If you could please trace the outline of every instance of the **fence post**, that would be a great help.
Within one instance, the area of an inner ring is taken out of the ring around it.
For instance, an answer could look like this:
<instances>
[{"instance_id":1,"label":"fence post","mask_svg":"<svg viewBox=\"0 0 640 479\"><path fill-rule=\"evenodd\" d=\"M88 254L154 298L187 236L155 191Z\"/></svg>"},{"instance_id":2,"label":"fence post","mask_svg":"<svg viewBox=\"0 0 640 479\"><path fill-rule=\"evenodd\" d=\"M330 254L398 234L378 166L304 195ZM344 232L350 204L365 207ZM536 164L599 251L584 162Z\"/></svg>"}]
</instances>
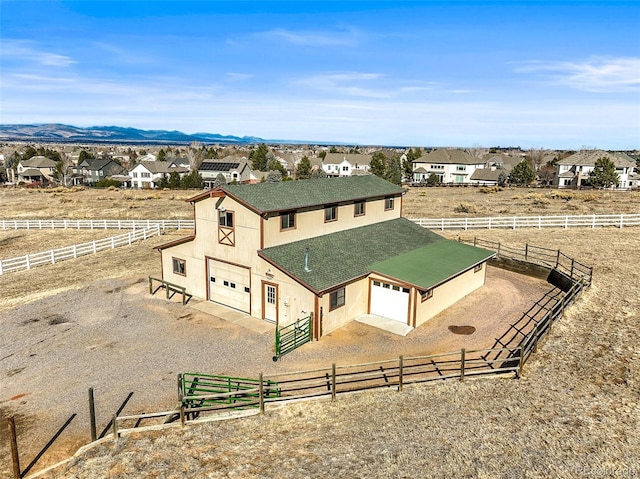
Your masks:
<instances>
[{"instance_id":1,"label":"fence post","mask_svg":"<svg viewBox=\"0 0 640 479\"><path fill-rule=\"evenodd\" d=\"M94 240L92 241L93 253L95 254L97 252L96 241Z\"/></svg>"},{"instance_id":2,"label":"fence post","mask_svg":"<svg viewBox=\"0 0 640 479\"><path fill-rule=\"evenodd\" d=\"M26 265L26 269L29 270L30 270L30 259L29 255L26 255L25 257Z\"/></svg>"},{"instance_id":3,"label":"fence post","mask_svg":"<svg viewBox=\"0 0 640 479\"><path fill-rule=\"evenodd\" d=\"M90 424L91 432L91 440L92 442L96 441L97 437L96 424L95 407L94 398L94 392L93 387L90 387L88 391L89 401Z\"/></svg>"},{"instance_id":4,"label":"fence post","mask_svg":"<svg viewBox=\"0 0 640 479\"><path fill-rule=\"evenodd\" d=\"M0 275L4 274L3 273L2 259L1 261L0 259Z\"/></svg>"},{"instance_id":5,"label":"fence post","mask_svg":"<svg viewBox=\"0 0 640 479\"><path fill-rule=\"evenodd\" d=\"M402 354L399 358L399 378L398 391L402 393L403 387L403 357Z\"/></svg>"},{"instance_id":6,"label":"fence post","mask_svg":"<svg viewBox=\"0 0 640 479\"><path fill-rule=\"evenodd\" d=\"M560 260L560 256L561 252L558 248L557 255L556 264L556 268L558 267Z\"/></svg>"},{"instance_id":7,"label":"fence post","mask_svg":"<svg viewBox=\"0 0 640 479\"><path fill-rule=\"evenodd\" d=\"M74 259L77 258L77 245L74 244L73 247L73 255Z\"/></svg>"},{"instance_id":8,"label":"fence post","mask_svg":"<svg viewBox=\"0 0 640 479\"><path fill-rule=\"evenodd\" d=\"M529 260L528 259L528 243L526 243L525 246L525 261Z\"/></svg>"},{"instance_id":9,"label":"fence post","mask_svg":"<svg viewBox=\"0 0 640 479\"><path fill-rule=\"evenodd\" d=\"M575 261L572 257L571 264L570 278L573 279L574 273L574 265Z\"/></svg>"},{"instance_id":10,"label":"fence post","mask_svg":"<svg viewBox=\"0 0 640 479\"><path fill-rule=\"evenodd\" d=\"M114 414L112 423L113 427L113 435L115 440L117 441L118 437L117 415L118 414Z\"/></svg>"},{"instance_id":11,"label":"fence post","mask_svg":"<svg viewBox=\"0 0 640 479\"><path fill-rule=\"evenodd\" d=\"M332 401L335 401L336 397L336 365L334 362L332 365Z\"/></svg>"},{"instance_id":12,"label":"fence post","mask_svg":"<svg viewBox=\"0 0 640 479\"><path fill-rule=\"evenodd\" d=\"M265 410L264 399L264 389L263 374L262 371L259 375L259 398L260 404L259 406L261 415L264 415Z\"/></svg>"},{"instance_id":13,"label":"fence post","mask_svg":"<svg viewBox=\"0 0 640 479\"><path fill-rule=\"evenodd\" d=\"M497 257L500 257L500 242L498 242L497 255Z\"/></svg>"},{"instance_id":14,"label":"fence post","mask_svg":"<svg viewBox=\"0 0 640 479\"><path fill-rule=\"evenodd\" d=\"M534 328L534 334L533 353L537 353L537 351L539 336L538 324L536 324L536 326Z\"/></svg>"},{"instance_id":15,"label":"fence post","mask_svg":"<svg viewBox=\"0 0 640 479\"><path fill-rule=\"evenodd\" d=\"M521 345L519 348L520 353L519 354L519 359L518 370L516 374L516 377L519 379L521 376L524 363L523 360L523 356L524 356L523 352L523 348Z\"/></svg>"},{"instance_id":16,"label":"fence post","mask_svg":"<svg viewBox=\"0 0 640 479\"><path fill-rule=\"evenodd\" d=\"M19 458L17 439L15 423L15 420L13 416L9 416L11 417L7 417L10 441L12 461L13 469L13 479L20 479L21 477Z\"/></svg>"},{"instance_id":17,"label":"fence post","mask_svg":"<svg viewBox=\"0 0 640 479\"><path fill-rule=\"evenodd\" d=\"M460 373L460 380L461 382L464 381L465 365L465 348L462 348L461 351Z\"/></svg>"},{"instance_id":18,"label":"fence post","mask_svg":"<svg viewBox=\"0 0 640 479\"><path fill-rule=\"evenodd\" d=\"M55 259L54 250L51 250L51 255L50 253L51 259L51 263L54 264L55 264Z\"/></svg>"}]
</instances>

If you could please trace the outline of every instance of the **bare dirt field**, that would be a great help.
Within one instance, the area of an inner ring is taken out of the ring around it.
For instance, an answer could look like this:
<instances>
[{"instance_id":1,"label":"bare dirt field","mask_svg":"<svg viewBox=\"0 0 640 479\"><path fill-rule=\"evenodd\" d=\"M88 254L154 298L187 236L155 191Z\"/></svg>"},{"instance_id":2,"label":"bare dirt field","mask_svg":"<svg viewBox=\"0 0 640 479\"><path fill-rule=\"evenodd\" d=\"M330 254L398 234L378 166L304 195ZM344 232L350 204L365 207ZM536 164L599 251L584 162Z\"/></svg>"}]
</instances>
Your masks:
<instances>
[{"instance_id":1,"label":"bare dirt field","mask_svg":"<svg viewBox=\"0 0 640 479\"><path fill-rule=\"evenodd\" d=\"M335 402L306 402L266 411L268 415L159 433L146 433L103 444L46 477L453 477L607 477L640 474L638 427L640 423L640 351L637 345L640 301L637 261L640 239L637 228L610 229L494 230L463 233L514 245L533 244L560 249L594 267L594 284L556 325L526 367L521 380L487 380L408 388L404 393L374 392L341 397ZM140 331L155 331L170 317L171 338L135 364L157 383L174 383L177 371L188 370L236 373L238 363L248 364L248 372L263 370L270 361L272 336L253 337L220 320L146 294L144 277L158 272L159 260L151 246L171 239L165 236L106 253L21 273L0 276L0 322L30 330L15 346L25 361L23 370L0 353L0 407L17 414L18 426L39 436L24 448L28 458L60 425L51 423L51 416L78 412L77 424L86 421L86 387L95 386L99 418L105 421L129 391L136 391L127 410L141 410L162 394L137 390L138 382L117 363L144 350ZM439 330L455 350L472 337L481 338L483 323L496 317L490 307L481 315L457 316L448 323L436 317L433 337L421 327L403 339L357 324L350 325L285 357L283 362L269 367L294 367L298 358L312 365L316 354L331 352L330 363L347 349L356 361L388 351L390 356L427 350ZM536 199L522 206L502 192L487 194L475 190L443 188L409 192L403 201L405 209L413 208L414 217L452 216L457 204L490 195L497 208L513 203L509 214L522 214ZM60 406L56 398L38 397L38 386L55 382L65 362L77 365L76 375L68 381L70 390ZM211 329L234 347L249 348L238 353L249 361L234 360L234 352L219 355L209 347L185 346ZM595 213L640 212L636 196L623 197L616 194L601 204ZM88 441L88 430L83 439L75 435L47 459L49 463ZM167 366L147 369L172 344L175 359ZM141 319L141 329L130 327L129 315L143 310L156 311L152 318ZM474 336L452 335L445 325L476 325ZM68 339L82 329L89 337L79 348L65 348ZM479 205L476 216L501 214L488 206ZM35 414L32 405L40 403L52 409L50 413ZM8 457L4 435L0 439L0 458ZM9 474L9 463L1 460L0 476ZM99 358L98 367L83 363L90 357ZM466 314L474 309L461 307L455 314ZM348 349L354 338L359 349ZM0 435L7 429L0 423Z\"/></svg>"}]
</instances>

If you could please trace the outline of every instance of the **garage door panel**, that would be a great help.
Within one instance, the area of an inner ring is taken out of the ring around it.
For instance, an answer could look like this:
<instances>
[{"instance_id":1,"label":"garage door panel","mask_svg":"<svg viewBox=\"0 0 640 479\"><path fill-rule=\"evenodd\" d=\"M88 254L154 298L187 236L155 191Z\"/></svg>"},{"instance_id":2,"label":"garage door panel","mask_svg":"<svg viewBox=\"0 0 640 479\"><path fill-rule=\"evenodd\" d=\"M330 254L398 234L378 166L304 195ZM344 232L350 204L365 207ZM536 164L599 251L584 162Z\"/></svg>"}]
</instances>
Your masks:
<instances>
[{"instance_id":1,"label":"garage door panel","mask_svg":"<svg viewBox=\"0 0 640 479\"><path fill-rule=\"evenodd\" d=\"M211 300L244 312L250 313L250 269L210 259L209 261L209 299Z\"/></svg>"},{"instance_id":2,"label":"garage door panel","mask_svg":"<svg viewBox=\"0 0 640 479\"><path fill-rule=\"evenodd\" d=\"M408 325L409 289L381 281L371 281L371 295L370 314L380 316L404 323Z\"/></svg>"}]
</instances>

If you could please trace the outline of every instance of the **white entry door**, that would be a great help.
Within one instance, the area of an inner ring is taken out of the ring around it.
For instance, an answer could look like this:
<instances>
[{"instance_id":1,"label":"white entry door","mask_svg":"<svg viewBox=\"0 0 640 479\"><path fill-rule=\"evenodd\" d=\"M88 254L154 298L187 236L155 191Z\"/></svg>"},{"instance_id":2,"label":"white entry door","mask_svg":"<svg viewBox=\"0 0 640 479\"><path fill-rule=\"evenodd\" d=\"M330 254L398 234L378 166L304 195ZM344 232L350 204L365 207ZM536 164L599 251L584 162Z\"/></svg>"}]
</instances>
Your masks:
<instances>
[{"instance_id":1,"label":"white entry door","mask_svg":"<svg viewBox=\"0 0 640 479\"><path fill-rule=\"evenodd\" d=\"M408 325L409 289L381 281L371 281L371 295L370 314L388 318Z\"/></svg>"},{"instance_id":2,"label":"white entry door","mask_svg":"<svg viewBox=\"0 0 640 479\"><path fill-rule=\"evenodd\" d=\"M267 283L263 283L263 301L264 307L263 316L265 320L273 322L277 322L277 286L273 284Z\"/></svg>"},{"instance_id":3,"label":"white entry door","mask_svg":"<svg viewBox=\"0 0 640 479\"><path fill-rule=\"evenodd\" d=\"M250 314L250 270L247 268L211 259L209 259L209 300L216 302Z\"/></svg>"}]
</instances>

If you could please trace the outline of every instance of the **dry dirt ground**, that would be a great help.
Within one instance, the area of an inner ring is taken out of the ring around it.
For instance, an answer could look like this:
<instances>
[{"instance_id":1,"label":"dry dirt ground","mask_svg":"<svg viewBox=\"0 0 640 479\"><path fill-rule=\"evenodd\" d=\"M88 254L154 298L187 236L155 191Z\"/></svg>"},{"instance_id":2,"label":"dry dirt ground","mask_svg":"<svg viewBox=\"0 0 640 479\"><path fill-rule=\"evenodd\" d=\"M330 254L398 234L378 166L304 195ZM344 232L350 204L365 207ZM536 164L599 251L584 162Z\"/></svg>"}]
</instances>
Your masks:
<instances>
[{"instance_id":1,"label":"dry dirt ground","mask_svg":"<svg viewBox=\"0 0 640 479\"><path fill-rule=\"evenodd\" d=\"M560 249L594 267L594 284L553 328L551 333L526 366L523 379L450 382L432 386L407 388L404 393L374 392L339 397L336 402L305 402L267 411L267 416L191 427L181 430L137 435L101 445L46 477L115 477L629 477L640 476L640 438L637 432L640 422L640 350L637 343L640 320L640 274L636 266L640 242L637 228L607 229L498 230L463 233L514 245L533 244ZM113 366L103 376L105 383L122 384L122 389L109 392L99 382L99 372L82 364L86 356L102 356L101 369L136 350L140 335L128 333L126 318L111 333L113 345L94 340L73 351L63 347L67 336L81 328L79 318L84 317L89 335L113 329L104 324L125 314L129 299L140 293L143 302L163 305L160 310L172 310L175 324L178 352L175 367L154 369L153 380L174 382L176 371L210 363L212 370L236 371L235 361L215 360L215 350L180 348L180 339L192 339L187 332L212 327L212 319L182 316L183 306L143 295L144 284L135 281L157 271L157 257L150 247L166 239L151 239L137 246L92 256L67 268L64 263L0 277L0 322L11 321L21 311L42 312L23 316L24 328L40 328L41 335L21 339L23 346L56 354L78 367L62 405L78 404L79 424L89 382L94 382L101 425L136 384L129 372ZM515 192L483 194L474 189L427 189L424 197L409 191L404 201L408 216L445 217L460 204L489 194L496 208L510 208L509 215L534 207L538 199L514 199ZM21 430L37 431L37 438L22 445L28 458L59 426L27 412L34 394L10 400ZM42 383L56 383L57 368L36 353L23 371L13 372L0 362L1 389L21 376L47 374ZM639 212L638 197L613 194L611 199L582 200L586 204L601 203L593 213ZM327 344L339 351L356 332L346 328L290 354L280 365L286 367L293 354L306 355ZM10 474L5 435L0 438L0 476ZM89 314L80 314L97 291L108 299ZM240 353L251 362L269 362L269 356L255 358L258 347L245 340L251 350ZM126 410L145 409L145 392L136 392ZM230 334L230 342L239 335L223 323L216 334ZM478 216L500 213L486 205L477 208ZM550 199L546 214L556 214L556 199ZM78 438L76 444L64 444L69 450L87 442ZM146 325L152 332L159 325L149 321ZM41 398L44 404L55 404L54 399ZM29 379L23 384L32 386L41 384ZM151 364L157 359L152 355L143 361ZM75 298L74 305L59 298ZM6 424L0 424L0 434L5 434ZM457 326L472 319L455 320ZM534 191L530 194L546 194L552 191Z\"/></svg>"}]
</instances>

